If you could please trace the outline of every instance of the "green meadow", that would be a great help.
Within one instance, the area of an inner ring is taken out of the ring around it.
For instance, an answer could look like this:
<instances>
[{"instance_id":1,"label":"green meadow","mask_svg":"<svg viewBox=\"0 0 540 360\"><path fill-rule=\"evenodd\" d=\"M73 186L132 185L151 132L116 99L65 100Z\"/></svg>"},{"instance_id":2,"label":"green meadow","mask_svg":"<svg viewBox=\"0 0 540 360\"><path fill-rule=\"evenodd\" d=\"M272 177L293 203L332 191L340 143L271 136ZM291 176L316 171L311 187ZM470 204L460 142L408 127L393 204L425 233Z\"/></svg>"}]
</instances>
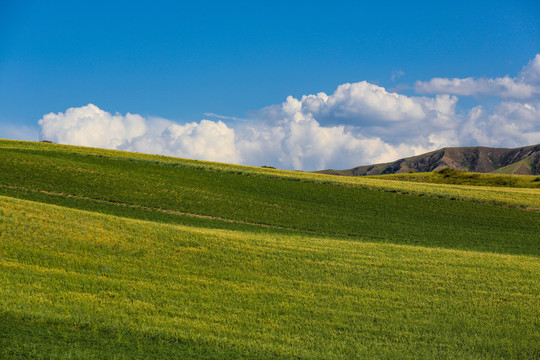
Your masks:
<instances>
[{"instance_id":1,"label":"green meadow","mask_svg":"<svg viewBox=\"0 0 540 360\"><path fill-rule=\"evenodd\" d=\"M167 157L49 144L0 140L0 358L12 359L398 359L533 359L540 358L540 189L474 184L442 184L379 178L351 178L195 161Z\"/></svg>"},{"instance_id":2,"label":"green meadow","mask_svg":"<svg viewBox=\"0 0 540 360\"><path fill-rule=\"evenodd\" d=\"M394 180L425 183L442 184L469 185L475 186L494 187L529 188L540 188L540 176L536 175L509 175L489 173L486 174L461 171L449 168L446 168L441 170L428 173L408 173L370 176L370 178L375 178L389 180Z\"/></svg>"}]
</instances>

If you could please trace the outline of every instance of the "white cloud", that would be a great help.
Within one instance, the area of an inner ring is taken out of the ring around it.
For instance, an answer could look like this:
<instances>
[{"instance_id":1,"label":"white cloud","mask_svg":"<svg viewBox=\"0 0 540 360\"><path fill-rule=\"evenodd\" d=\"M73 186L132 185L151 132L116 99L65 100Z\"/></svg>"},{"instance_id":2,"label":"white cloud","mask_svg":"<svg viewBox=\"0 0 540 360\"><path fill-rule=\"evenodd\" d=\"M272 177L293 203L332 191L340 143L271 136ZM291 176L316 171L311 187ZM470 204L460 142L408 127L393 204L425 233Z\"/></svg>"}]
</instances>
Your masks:
<instances>
[{"instance_id":1,"label":"white cloud","mask_svg":"<svg viewBox=\"0 0 540 360\"><path fill-rule=\"evenodd\" d=\"M469 109L459 109L458 96L443 94L414 97L402 95L365 81L339 85L332 94L321 93L294 98L290 96L281 104L269 106L253 113L250 122L219 115L207 114L225 120L233 120L231 126L222 121L203 120L181 125L165 119L147 118L134 114L111 114L91 104L82 107L68 109L65 113L47 114L39 122L42 138L55 142L168 155L189 158L259 166L268 165L289 169L314 170L329 168L343 169L365 164L391 161L448 146L521 146L540 143L540 99L533 98L522 100L517 95L521 90L513 89L511 83L533 86L540 83L540 54L514 79L497 78L495 82L506 83L504 92L490 81L459 79L455 83L455 92L475 94L497 90L499 95L512 92L514 99L500 102L491 108L479 105Z\"/></svg>"},{"instance_id":2,"label":"white cloud","mask_svg":"<svg viewBox=\"0 0 540 360\"><path fill-rule=\"evenodd\" d=\"M41 138L64 144L78 145L114 149L133 139L146 133L147 129L146 121L139 115L129 113L124 116L119 114L113 115L100 109L92 104L77 108L70 108L64 113L49 113L37 122L41 127Z\"/></svg>"},{"instance_id":3,"label":"white cloud","mask_svg":"<svg viewBox=\"0 0 540 360\"><path fill-rule=\"evenodd\" d=\"M429 149L419 145L398 144L393 145L376 136L365 136L353 130L357 128L340 125L323 126L317 121L312 113L303 111L303 101L290 97L273 114L277 119L250 123L241 123L235 130L220 120L216 122L207 120L180 125L164 119L155 118L147 119L135 114L111 114L92 104L77 108L70 108L65 113L47 114L39 122L41 129L41 138L60 143L125 150L207 160L254 165L272 165L284 168L308 170L322 169L331 166L338 168L350 167L372 161L389 161L396 157L416 154ZM350 101L342 96L337 106ZM303 99L313 99L309 95ZM433 100L433 104L438 104L438 100ZM385 91L381 87L376 91Z\"/></svg>"},{"instance_id":4,"label":"white cloud","mask_svg":"<svg viewBox=\"0 0 540 360\"><path fill-rule=\"evenodd\" d=\"M259 118L269 119L274 123L281 123L310 116L322 127L344 126L344 130L359 139L378 138L393 146L397 146L411 140L412 136L422 140L414 146L420 145L424 148L431 148L429 139L430 135L455 128L456 124L455 108L458 100L456 96L439 95L434 98L422 97L410 97L387 91L382 87L365 82L341 84L333 94L318 93L317 95L305 95L298 99L289 96L279 109L273 107L263 109L262 113L254 115Z\"/></svg>"},{"instance_id":5,"label":"white cloud","mask_svg":"<svg viewBox=\"0 0 540 360\"><path fill-rule=\"evenodd\" d=\"M299 99L290 96L279 108L273 107L266 108L256 116L263 119L264 126L252 126L240 136L238 147L247 164L257 165L256 161L277 164L285 168L306 169L311 170L329 167L344 168L374 162L394 160L401 156L408 156L431 150L437 146L453 144L455 136L447 138L454 127L453 120L457 98L445 95L434 98L414 98L388 92L384 88L365 82L340 85L333 94L304 95Z\"/></svg>"},{"instance_id":6,"label":"white cloud","mask_svg":"<svg viewBox=\"0 0 540 360\"><path fill-rule=\"evenodd\" d=\"M250 136L245 136L238 142L238 147L245 158L246 163L252 165L275 164L283 168L310 170L321 169L331 166L335 168L342 168L351 167L367 159L378 159L384 157L389 151L396 152L394 148L378 138L369 138L355 135L342 125L325 127L320 125L311 115L305 116L297 112L292 117L283 119L280 123L270 127L254 128L249 128ZM401 149L411 153L412 149Z\"/></svg>"},{"instance_id":7,"label":"white cloud","mask_svg":"<svg viewBox=\"0 0 540 360\"><path fill-rule=\"evenodd\" d=\"M41 127L41 138L64 144L77 145L151 153L205 160L228 162L242 162L235 149L234 131L221 121L215 122L207 120L203 120L199 123L180 125L164 119L146 119L139 115L129 113L124 116L120 114L113 115L91 104L81 107L68 109L65 113L51 113L46 115L38 122Z\"/></svg>"},{"instance_id":8,"label":"white cloud","mask_svg":"<svg viewBox=\"0 0 540 360\"><path fill-rule=\"evenodd\" d=\"M424 110L420 102L413 98L395 93L388 92L382 87L362 81L357 83L348 83L340 85L333 94L329 96L324 93L320 93L316 95L311 95L303 96L300 101L289 97L286 101L291 103L286 109L297 111L293 106L301 106L301 110L305 112L309 112L323 117L335 120L349 120L357 125L360 123L367 123L375 121L380 122L392 122L404 120L418 120L425 117ZM296 100L297 104L293 104Z\"/></svg>"},{"instance_id":9,"label":"white cloud","mask_svg":"<svg viewBox=\"0 0 540 360\"><path fill-rule=\"evenodd\" d=\"M426 82L417 81L415 84L415 90L419 93L428 94L441 93L445 94L468 95L499 96L505 98L529 98L540 91L537 88L531 85L506 76L505 77L492 79L456 78L451 79L443 78L434 78Z\"/></svg>"},{"instance_id":10,"label":"white cloud","mask_svg":"<svg viewBox=\"0 0 540 360\"><path fill-rule=\"evenodd\" d=\"M466 121L461 128L460 138L466 143L472 143L490 146L517 147L530 144L536 144L540 143L540 102L534 103L522 103L514 102L501 102L492 113L487 113L482 106L478 106L472 109L469 113Z\"/></svg>"},{"instance_id":11,"label":"white cloud","mask_svg":"<svg viewBox=\"0 0 540 360\"><path fill-rule=\"evenodd\" d=\"M465 78L434 78L426 82L418 80L415 84L415 91L422 94L447 94L462 95L485 96L495 96L503 98L526 99L536 96L540 94L540 54L538 54L522 70L515 79L508 76L489 79L484 78L476 79L471 77Z\"/></svg>"},{"instance_id":12,"label":"white cloud","mask_svg":"<svg viewBox=\"0 0 540 360\"><path fill-rule=\"evenodd\" d=\"M159 154L203 160L208 160L222 162L237 163L241 163L241 158L236 150L235 141L235 134L234 130L221 121L215 122L207 120L203 120L199 123L190 123L183 125L172 123L167 126L163 131L152 134L150 133L132 140L120 148L126 150Z\"/></svg>"}]
</instances>

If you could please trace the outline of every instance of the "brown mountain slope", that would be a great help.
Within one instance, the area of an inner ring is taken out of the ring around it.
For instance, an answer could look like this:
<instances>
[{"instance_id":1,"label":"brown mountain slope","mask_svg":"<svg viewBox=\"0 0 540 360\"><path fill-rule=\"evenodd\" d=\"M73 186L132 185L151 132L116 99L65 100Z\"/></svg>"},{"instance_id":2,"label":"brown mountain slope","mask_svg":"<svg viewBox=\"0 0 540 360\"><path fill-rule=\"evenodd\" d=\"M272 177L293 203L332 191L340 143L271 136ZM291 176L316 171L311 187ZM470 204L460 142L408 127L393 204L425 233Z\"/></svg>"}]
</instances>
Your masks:
<instances>
[{"instance_id":1,"label":"brown mountain slope","mask_svg":"<svg viewBox=\"0 0 540 360\"><path fill-rule=\"evenodd\" d=\"M529 175L540 175L540 144L513 149L481 147L468 147L446 148L416 156L402 159L393 162L380 164L361 166L346 170L324 170L318 172L327 174L360 176L367 175L375 175L413 172L429 172L449 168L464 171L484 173L518 174Z\"/></svg>"}]
</instances>

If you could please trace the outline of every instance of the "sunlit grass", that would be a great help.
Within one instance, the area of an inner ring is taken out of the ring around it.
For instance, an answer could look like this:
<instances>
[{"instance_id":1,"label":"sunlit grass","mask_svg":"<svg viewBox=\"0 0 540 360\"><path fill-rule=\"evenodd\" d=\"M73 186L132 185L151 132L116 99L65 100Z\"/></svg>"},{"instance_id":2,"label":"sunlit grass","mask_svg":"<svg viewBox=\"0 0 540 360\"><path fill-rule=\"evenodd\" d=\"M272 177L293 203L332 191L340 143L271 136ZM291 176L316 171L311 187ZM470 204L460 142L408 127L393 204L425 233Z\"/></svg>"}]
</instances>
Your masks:
<instances>
[{"instance_id":1,"label":"sunlit grass","mask_svg":"<svg viewBox=\"0 0 540 360\"><path fill-rule=\"evenodd\" d=\"M121 216L162 222L214 228L259 231L291 231L389 243L394 243L518 254L537 255L540 229L539 213L508 208L509 198L532 208L540 193L539 189L492 188L471 186L438 185L374 179L345 178L262 168L245 167L122 152L47 144L0 141L0 194ZM484 206L493 202L506 206Z\"/></svg>"},{"instance_id":2,"label":"sunlit grass","mask_svg":"<svg viewBox=\"0 0 540 360\"><path fill-rule=\"evenodd\" d=\"M12 151L20 154L25 152L55 157L61 154L70 154L76 157L84 156L105 160L119 160L145 162L149 164L174 167L182 167L208 171L248 176L267 177L294 181L313 182L341 186L351 186L369 189L403 193L415 195L439 197L458 200L518 207L540 211L540 189L537 185L536 177L528 176L517 176L520 180L516 182L529 184L532 188L501 187L502 183L495 186L488 186L490 181L484 182L484 186L451 184L439 181L431 183L435 177L432 173L424 174L403 174L388 176L337 176L295 171L288 171L263 167L255 167L200 161L155 155L53 144L5 140L0 140L0 149L11 155L13 162L22 165L35 165L40 163L41 158L27 159L20 158L14 159ZM79 167L75 171L89 174L96 170ZM479 175L488 178L498 176L505 179L504 175ZM422 182L408 183L400 180L410 180L415 179ZM516 176L505 175L511 178ZM388 181L393 179L401 181Z\"/></svg>"},{"instance_id":3,"label":"sunlit grass","mask_svg":"<svg viewBox=\"0 0 540 360\"><path fill-rule=\"evenodd\" d=\"M223 164L98 149L0 140L0 196L0 234L0 359L174 359L277 358L349 359L353 358L520 359L539 358L540 268L540 189L418 183L384 178L342 177Z\"/></svg>"},{"instance_id":4,"label":"sunlit grass","mask_svg":"<svg viewBox=\"0 0 540 360\"><path fill-rule=\"evenodd\" d=\"M460 171L450 168L446 168L439 171L420 173L408 173L370 176L370 178L389 180L398 180L402 181L426 183L480 186L495 187L528 188L540 188L540 177L536 175L516 175L486 174Z\"/></svg>"},{"instance_id":5,"label":"sunlit grass","mask_svg":"<svg viewBox=\"0 0 540 360\"><path fill-rule=\"evenodd\" d=\"M245 231L206 229L125 219L14 199L0 197L0 321L0 357L23 358L32 353L38 357L66 358L66 353L75 358L304 358L337 359L364 358L432 358L491 359L534 358L539 355L539 329L540 262L537 257L506 255L354 241L328 237L278 234L264 234Z\"/></svg>"}]
</instances>

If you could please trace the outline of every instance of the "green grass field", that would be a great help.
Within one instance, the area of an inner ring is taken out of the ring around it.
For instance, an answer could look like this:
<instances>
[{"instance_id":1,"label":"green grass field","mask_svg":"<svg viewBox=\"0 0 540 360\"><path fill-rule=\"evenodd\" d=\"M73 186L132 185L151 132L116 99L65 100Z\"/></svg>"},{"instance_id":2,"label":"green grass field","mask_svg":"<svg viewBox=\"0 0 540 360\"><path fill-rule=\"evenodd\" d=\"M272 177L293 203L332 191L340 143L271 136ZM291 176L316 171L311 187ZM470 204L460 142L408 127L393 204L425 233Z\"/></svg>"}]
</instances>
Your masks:
<instances>
[{"instance_id":1,"label":"green grass field","mask_svg":"<svg viewBox=\"0 0 540 360\"><path fill-rule=\"evenodd\" d=\"M540 188L540 176L534 175L521 175L485 174L460 171L449 168L446 168L442 170L428 173L408 173L372 176L369 177L388 180L394 180L425 183L440 184L468 185L475 186L523 188Z\"/></svg>"},{"instance_id":2,"label":"green grass field","mask_svg":"<svg viewBox=\"0 0 540 360\"><path fill-rule=\"evenodd\" d=\"M95 149L0 140L0 359L222 359L226 358L359 359L535 359L540 357L540 217L540 189L418 183L380 179L358 179L228 165Z\"/></svg>"}]
</instances>

